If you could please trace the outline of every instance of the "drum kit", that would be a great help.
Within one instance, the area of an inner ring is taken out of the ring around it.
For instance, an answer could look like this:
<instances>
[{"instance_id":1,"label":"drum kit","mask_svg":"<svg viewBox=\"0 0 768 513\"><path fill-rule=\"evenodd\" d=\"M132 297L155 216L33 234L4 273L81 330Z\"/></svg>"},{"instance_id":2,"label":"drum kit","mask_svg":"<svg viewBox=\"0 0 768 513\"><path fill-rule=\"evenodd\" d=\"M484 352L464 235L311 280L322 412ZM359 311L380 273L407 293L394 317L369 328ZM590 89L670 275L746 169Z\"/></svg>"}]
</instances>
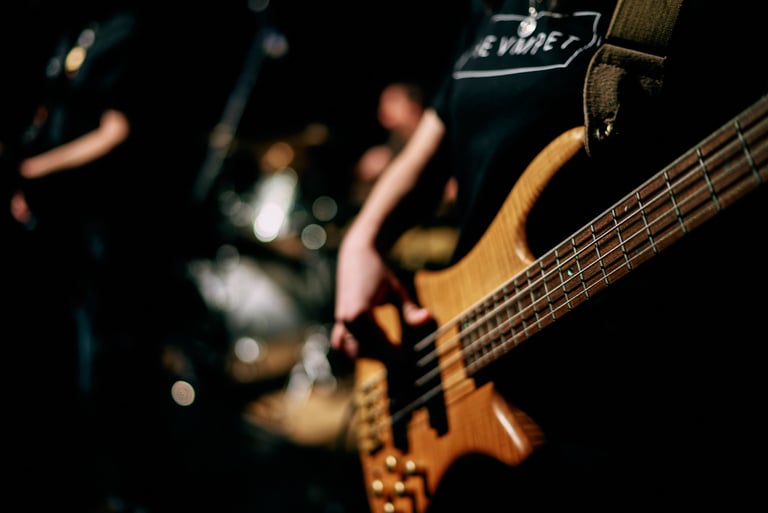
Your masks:
<instances>
[{"instance_id":1,"label":"drum kit","mask_svg":"<svg viewBox=\"0 0 768 513\"><path fill-rule=\"evenodd\" d=\"M330 354L329 330L332 320L334 217L338 209L336 199L321 194L313 195L302 188L301 172L293 167L305 157L297 140L306 141L307 136L258 144L238 143L238 157L247 152L247 158L233 158L230 169L224 169L212 192L220 220L221 241L211 258L197 258L188 262L187 270L207 307L223 319L230 341L225 360L228 372L236 382L250 384L283 379L284 385L277 390L260 394L246 405L244 416L256 425L303 445L317 446L337 443L348 422L352 381L350 369L338 369Z\"/></svg>"}]
</instances>

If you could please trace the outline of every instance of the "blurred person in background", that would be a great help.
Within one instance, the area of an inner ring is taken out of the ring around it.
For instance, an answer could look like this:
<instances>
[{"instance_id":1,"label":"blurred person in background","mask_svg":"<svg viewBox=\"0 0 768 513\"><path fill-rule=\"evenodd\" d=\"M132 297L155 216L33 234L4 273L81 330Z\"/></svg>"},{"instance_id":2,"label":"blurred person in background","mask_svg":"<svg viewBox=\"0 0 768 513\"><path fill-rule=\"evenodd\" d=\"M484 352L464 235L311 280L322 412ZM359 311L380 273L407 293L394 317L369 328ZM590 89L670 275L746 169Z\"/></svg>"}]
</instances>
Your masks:
<instances>
[{"instance_id":1,"label":"blurred person in background","mask_svg":"<svg viewBox=\"0 0 768 513\"><path fill-rule=\"evenodd\" d=\"M379 125L385 130L386 138L384 142L367 147L353 167L349 202L354 214L359 210L379 177L389 164L402 150L415 131L423 115L427 99L426 88L416 81L403 80L390 82L381 91L378 98L376 117ZM391 251L389 255L405 268L414 268L428 266L443 265L448 261L456 238L456 232L453 222L452 211L456 193L456 179L450 178L444 187L444 193L434 220L430 222L430 226L415 227L408 231ZM435 158L432 166L447 166L448 163Z\"/></svg>"},{"instance_id":2,"label":"blurred person in background","mask_svg":"<svg viewBox=\"0 0 768 513\"><path fill-rule=\"evenodd\" d=\"M385 86L379 94L376 112L376 118L379 124L386 132L386 139L383 143L372 146L366 149L354 166L351 196L350 201L359 207L363 202L373 184L383 170L391 160L402 148L413 133L421 118L424 108L424 101L422 88L418 83L401 81L391 83Z\"/></svg>"},{"instance_id":3,"label":"blurred person in background","mask_svg":"<svg viewBox=\"0 0 768 513\"><path fill-rule=\"evenodd\" d=\"M149 501L149 485L165 456L158 446L168 427L168 373L162 362L163 343L174 337L205 340L208 319L204 306L184 277L175 224L184 215L185 174L194 175L191 133L171 88L169 54L163 43L167 11L147 11L142 2L81 0L76 2L36 2L17 23L36 39L19 74L8 78L20 95L14 107L16 127L4 126L4 193L11 265L2 271L12 277L9 290L12 360L19 363L12 374L18 388L18 427L26 452L18 476L30 482L55 482L66 474L79 483L56 496L57 504L70 504L82 512L113 508L129 511ZM38 435L52 428L68 436ZM32 502L48 500L53 494L33 496ZM184 142L188 153L172 152Z\"/></svg>"},{"instance_id":4,"label":"blurred person in background","mask_svg":"<svg viewBox=\"0 0 768 513\"><path fill-rule=\"evenodd\" d=\"M44 34L35 66L29 65L31 80L26 101L27 122L7 146L16 177L6 208L20 227L13 250L20 253L13 299L17 328L13 344L29 366L18 377L29 416L18 418L33 424L24 439L30 449L25 462L31 480L54 479L54 475L70 475L80 483L59 497L60 502L95 511L117 482L115 475L129 465L125 456L146 441L146 428L134 431L132 440L121 435L137 410L127 400L152 382L149 362L138 356L137 343L126 335L142 317L131 315L141 307L148 248L140 240L147 232L147 177L141 167L143 161L141 96L148 92L141 84L143 28L137 13L121 3L80 1L59 5L40 1L33 14L39 16L30 26ZM30 434L54 423L70 435L66 438L34 437ZM142 380L131 380L132 391L120 390L120 368L143 374ZM118 354L133 359L112 367L104 363ZM119 444L106 442L111 439L122 439Z\"/></svg>"}]
</instances>

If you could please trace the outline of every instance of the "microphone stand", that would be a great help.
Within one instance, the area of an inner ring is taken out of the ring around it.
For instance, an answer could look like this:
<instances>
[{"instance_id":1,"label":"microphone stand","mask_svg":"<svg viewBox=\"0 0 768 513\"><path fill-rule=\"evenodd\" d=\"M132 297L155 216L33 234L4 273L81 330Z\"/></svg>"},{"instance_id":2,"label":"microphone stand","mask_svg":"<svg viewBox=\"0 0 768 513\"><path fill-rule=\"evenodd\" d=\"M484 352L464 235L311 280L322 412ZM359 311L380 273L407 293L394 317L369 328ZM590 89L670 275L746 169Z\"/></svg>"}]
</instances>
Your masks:
<instances>
[{"instance_id":1,"label":"microphone stand","mask_svg":"<svg viewBox=\"0 0 768 513\"><path fill-rule=\"evenodd\" d=\"M192 190L192 200L194 204L200 205L208 198L210 190L221 171L232 144L234 137L264 61L265 57L276 58L282 57L287 52L287 43L283 35L271 27L266 26L258 29L255 34L245 58L242 70L229 96L220 120L214 129L209 139L208 150Z\"/></svg>"}]
</instances>

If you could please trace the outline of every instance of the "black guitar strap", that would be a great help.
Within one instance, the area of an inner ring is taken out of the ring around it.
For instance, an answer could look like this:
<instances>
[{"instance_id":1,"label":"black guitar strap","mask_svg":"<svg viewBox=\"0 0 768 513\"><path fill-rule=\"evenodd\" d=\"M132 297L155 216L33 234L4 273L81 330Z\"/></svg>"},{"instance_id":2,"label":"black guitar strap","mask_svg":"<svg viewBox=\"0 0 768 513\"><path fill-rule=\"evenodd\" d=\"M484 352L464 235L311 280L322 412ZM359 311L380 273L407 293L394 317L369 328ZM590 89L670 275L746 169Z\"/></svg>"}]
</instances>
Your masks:
<instances>
[{"instance_id":1,"label":"black guitar strap","mask_svg":"<svg viewBox=\"0 0 768 513\"><path fill-rule=\"evenodd\" d=\"M667 49L683 0L619 0L617 4L603 44L592 58L586 76L584 90L584 109L586 132L586 152L593 157L611 137L621 133L631 118L627 113L633 102L642 102L659 94L663 83Z\"/></svg>"}]
</instances>

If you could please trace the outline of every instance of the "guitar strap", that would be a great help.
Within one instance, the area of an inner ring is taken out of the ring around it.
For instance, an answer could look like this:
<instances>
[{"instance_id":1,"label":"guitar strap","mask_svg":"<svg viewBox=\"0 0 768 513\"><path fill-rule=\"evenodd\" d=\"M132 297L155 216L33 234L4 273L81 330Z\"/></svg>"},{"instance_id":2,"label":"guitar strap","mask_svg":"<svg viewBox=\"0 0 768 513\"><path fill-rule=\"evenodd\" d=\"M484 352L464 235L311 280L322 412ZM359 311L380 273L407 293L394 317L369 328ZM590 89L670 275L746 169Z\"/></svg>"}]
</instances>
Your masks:
<instances>
[{"instance_id":1,"label":"guitar strap","mask_svg":"<svg viewBox=\"0 0 768 513\"><path fill-rule=\"evenodd\" d=\"M585 80L584 93L584 110L586 133L586 151L592 157L605 146L604 142L623 131L631 120L630 112L642 112L642 106L659 94L662 88L667 49L683 0L618 0L604 43L597 51L590 62Z\"/></svg>"}]
</instances>

